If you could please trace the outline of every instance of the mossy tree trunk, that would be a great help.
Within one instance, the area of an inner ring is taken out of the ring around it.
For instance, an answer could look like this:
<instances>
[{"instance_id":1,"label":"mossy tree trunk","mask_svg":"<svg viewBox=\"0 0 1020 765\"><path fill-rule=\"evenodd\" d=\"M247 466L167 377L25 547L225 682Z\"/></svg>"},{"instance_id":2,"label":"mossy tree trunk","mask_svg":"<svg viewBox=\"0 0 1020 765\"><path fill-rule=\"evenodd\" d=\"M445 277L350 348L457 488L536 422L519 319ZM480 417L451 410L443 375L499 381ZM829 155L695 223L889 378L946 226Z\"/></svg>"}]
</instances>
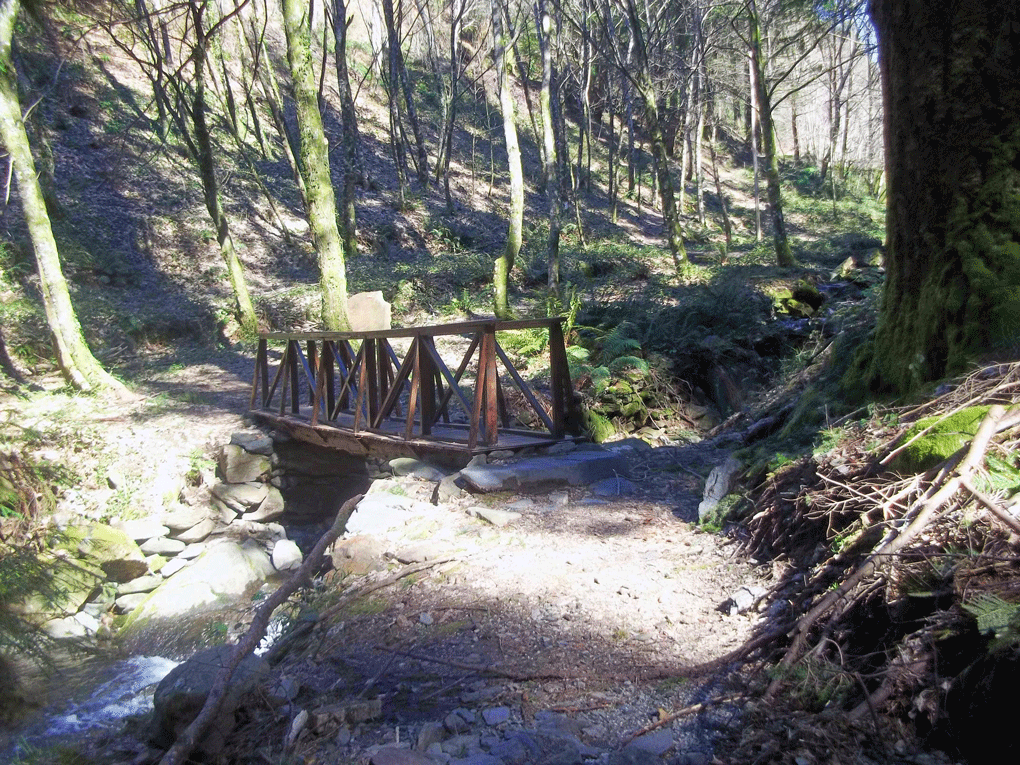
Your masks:
<instances>
[{"instance_id":1,"label":"mossy tree trunk","mask_svg":"<svg viewBox=\"0 0 1020 765\"><path fill-rule=\"evenodd\" d=\"M772 112L771 97L765 78L765 63L762 51L759 17L755 0L749 0L748 9L750 24L750 57L759 113L762 147L765 158L765 171L767 195L773 227L773 237L778 266L783 267L790 267L795 265L787 234L783 206L779 172L775 129Z\"/></svg>"},{"instance_id":2,"label":"mossy tree trunk","mask_svg":"<svg viewBox=\"0 0 1020 765\"><path fill-rule=\"evenodd\" d=\"M72 305L67 284L63 275L57 247L31 152L17 91L17 78L12 51L13 32L21 0L0 0L0 137L9 156L17 182L24 217L34 249L47 321L52 336L58 364L65 378L75 388L86 391L104 389L124 391L124 386L106 372L91 353Z\"/></svg>"},{"instance_id":3,"label":"mossy tree trunk","mask_svg":"<svg viewBox=\"0 0 1020 765\"><path fill-rule=\"evenodd\" d=\"M346 331L350 329L347 302L347 281L344 249L338 226L336 200L331 180L328 147L318 103L316 77L312 57L308 13L309 5L299 0L283 0L283 12L288 58L292 79L299 132L300 164L307 195L309 222L319 263L322 300L322 323L328 331Z\"/></svg>"},{"instance_id":4,"label":"mossy tree trunk","mask_svg":"<svg viewBox=\"0 0 1020 765\"><path fill-rule=\"evenodd\" d=\"M1020 83L1015 56L1020 47L1020 6L1013 0L961 0L951 6L932 0L872 0L871 11L879 33L880 61L884 85L888 190L885 288L876 337L867 373L872 390L906 391L964 368L968 361L985 351L1014 347L1020 335Z\"/></svg>"},{"instance_id":5,"label":"mossy tree trunk","mask_svg":"<svg viewBox=\"0 0 1020 765\"><path fill-rule=\"evenodd\" d=\"M494 312L499 319L510 319L511 313L508 302L508 286L509 274L522 247L524 206L524 177L516 121L516 110L506 55L506 47L512 35L504 23L500 0L490 0L493 41L493 55L499 87L499 94L510 177L510 217L506 244L503 253L494 263Z\"/></svg>"}]
</instances>

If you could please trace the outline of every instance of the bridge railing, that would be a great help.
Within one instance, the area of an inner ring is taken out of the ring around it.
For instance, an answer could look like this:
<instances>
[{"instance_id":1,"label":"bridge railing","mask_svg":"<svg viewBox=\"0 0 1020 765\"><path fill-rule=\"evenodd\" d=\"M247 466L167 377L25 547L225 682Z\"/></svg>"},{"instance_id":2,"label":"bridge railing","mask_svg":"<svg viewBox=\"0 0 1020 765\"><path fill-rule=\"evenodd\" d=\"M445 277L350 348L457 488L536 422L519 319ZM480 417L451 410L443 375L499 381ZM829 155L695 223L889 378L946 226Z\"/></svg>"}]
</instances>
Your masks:
<instances>
[{"instance_id":1,"label":"bridge railing","mask_svg":"<svg viewBox=\"0 0 1020 765\"><path fill-rule=\"evenodd\" d=\"M259 342L249 409L314 426L331 425L355 434L373 434L408 441L419 439L463 443L470 449L498 446L514 436L555 440L582 433L580 412L570 378L563 333L564 317L509 321L484 320L414 328L342 333L262 333ZM549 388L546 393L528 383L509 358L500 341L500 332L545 328L548 333ZM436 348L436 337L458 335L469 337L468 348L452 372ZM282 355L273 370L270 360L270 347L283 344ZM402 359L390 341L411 340Z\"/></svg>"}]
</instances>

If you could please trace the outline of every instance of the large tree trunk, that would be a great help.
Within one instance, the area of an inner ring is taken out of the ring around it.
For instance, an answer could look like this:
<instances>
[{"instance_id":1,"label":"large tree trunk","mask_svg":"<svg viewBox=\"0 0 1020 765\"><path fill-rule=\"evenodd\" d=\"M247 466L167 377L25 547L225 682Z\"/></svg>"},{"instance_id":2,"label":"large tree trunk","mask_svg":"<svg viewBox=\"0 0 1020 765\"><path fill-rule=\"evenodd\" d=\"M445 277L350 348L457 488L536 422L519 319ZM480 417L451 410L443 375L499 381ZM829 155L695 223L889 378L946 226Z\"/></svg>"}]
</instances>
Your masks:
<instances>
[{"instance_id":1,"label":"large tree trunk","mask_svg":"<svg viewBox=\"0 0 1020 765\"><path fill-rule=\"evenodd\" d=\"M761 48L761 40L758 14L755 0L750 0L748 5L750 22L751 59L757 96L762 143L762 147L765 157L765 174L768 200L773 227L773 236L777 262L780 267L790 267L795 265L787 234L782 200L775 133L770 96L764 74L764 59Z\"/></svg>"},{"instance_id":2,"label":"large tree trunk","mask_svg":"<svg viewBox=\"0 0 1020 765\"><path fill-rule=\"evenodd\" d=\"M510 180L510 217L506 244L503 253L494 263L494 312L499 319L510 318L511 313L508 302L508 277L522 246L524 205L524 182L521 155L515 117L515 105L506 58L506 46L512 35L503 23L500 0L490 0L493 38L493 52L499 88L499 96L508 161Z\"/></svg>"},{"instance_id":3,"label":"large tree trunk","mask_svg":"<svg viewBox=\"0 0 1020 765\"><path fill-rule=\"evenodd\" d=\"M71 302L67 284L62 273L58 252L30 148L17 93L17 79L12 52L13 31L21 0L0 0L0 137L10 157L20 194L22 210L35 253L46 315L60 369L70 384L81 390L109 389L124 392L124 387L101 367L88 348Z\"/></svg>"},{"instance_id":4,"label":"large tree trunk","mask_svg":"<svg viewBox=\"0 0 1020 765\"><path fill-rule=\"evenodd\" d=\"M308 201L308 218L319 262L322 299L322 320L326 329L332 331L346 331L350 329L347 305L347 286L344 250L337 222L337 207L330 174L328 146L318 105L316 82L310 47L310 34L307 15L308 5L300 0L283 0L283 12L289 66L291 71L299 129L301 164Z\"/></svg>"},{"instance_id":5,"label":"large tree trunk","mask_svg":"<svg viewBox=\"0 0 1020 765\"><path fill-rule=\"evenodd\" d=\"M872 0L871 9L878 31L884 85L888 187L886 261L887 277L868 381L874 389L905 391L959 370L977 354L1001 347L1014 349L1020 332L1020 93L1015 56L1020 47L1020 8L1014 0L962 0L950 6L931 0Z\"/></svg>"}]
</instances>

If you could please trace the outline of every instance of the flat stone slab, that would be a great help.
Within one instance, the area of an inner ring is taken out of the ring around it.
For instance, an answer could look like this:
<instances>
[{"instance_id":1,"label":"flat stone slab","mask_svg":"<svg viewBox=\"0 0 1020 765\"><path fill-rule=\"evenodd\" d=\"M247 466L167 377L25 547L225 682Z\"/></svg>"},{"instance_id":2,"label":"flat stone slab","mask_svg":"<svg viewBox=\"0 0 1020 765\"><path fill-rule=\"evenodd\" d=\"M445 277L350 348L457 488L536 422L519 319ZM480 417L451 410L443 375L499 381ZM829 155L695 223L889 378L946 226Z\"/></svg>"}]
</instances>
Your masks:
<instances>
[{"instance_id":1,"label":"flat stone slab","mask_svg":"<svg viewBox=\"0 0 1020 765\"><path fill-rule=\"evenodd\" d=\"M575 486L587 485L601 480L627 474L630 470L627 460L623 455L602 451L576 450L566 454L525 459L502 465L477 465L464 468L459 474L475 490L484 492L511 491L539 492L564 485Z\"/></svg>"},{"instance_id":2,"label":"flat stone slab","mask_svg":"<svg viewBox=\"0 0 1020 765\"><path fill-rule=\"evenodd\" d=\"M497 527L503 527L519 519L522 515L517 512L499 510L499 509L480 507L470 507L467 512Z\"/></svg>"}]
</instances>

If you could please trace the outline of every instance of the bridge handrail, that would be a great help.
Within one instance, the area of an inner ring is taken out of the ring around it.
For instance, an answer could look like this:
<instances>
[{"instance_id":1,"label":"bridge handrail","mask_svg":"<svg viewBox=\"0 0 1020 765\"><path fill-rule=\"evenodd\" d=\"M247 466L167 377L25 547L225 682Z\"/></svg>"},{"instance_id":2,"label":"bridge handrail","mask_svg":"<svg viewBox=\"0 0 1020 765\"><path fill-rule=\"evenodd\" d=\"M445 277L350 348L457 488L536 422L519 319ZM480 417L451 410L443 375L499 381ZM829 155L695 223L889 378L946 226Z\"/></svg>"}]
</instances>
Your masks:
<instances>
[{"instance_id":1,"label":"bridge handrail","mask_svg":"<svg viewBox=\"0 0 1020 765\"><path fill-rule=\"evenodd\" d=\"M501 321L493 318L428 326L353 332L261 332L249 409L264 414L276 410L278 418L301 418L311 426L329 425L354 433L372 433L400 439L393 426L400 422L403 441L437 440L432 431L443 420L444 439L465 443L471 451L479 445L494 447L500 442L500 431L508 434L541 433L554 440L582 433L580 411L570 378L563 329L566 317ZM498 341L498 332L538 328L548 329L549 393L546 401L520 374ZM435 336L470 335L471 343L454 373L437 353ZM544 428L523 430L516 425L503 388L515 388ZM274 375L270 372L268 344L277 341L286 343ZM469 419L466 425L451 423L449 405L457 400ZM402 361L388 341L399 337L412 340ZM471 366L475 368L474 390L463 385L462 378ZM459 436L450 432L462 427L467 431ZM356 351L351 341L361 341ZM500 365L506 380L501 381Z\"/></svg>"},{"instance_id":2,"label":"bridge handrail","mask_svg":"<svg viewBox=\"0 0 1020 765\"><path fill-rule=\"evenodd\" d=\"M418 327L396 328L385 330L377 330L342 332L261 332L260 337L273 340L349 340L393 338L423 336L459 335L481 330L491 325L498 331L543 328L549 327L553 324L562 324L566 322L566 317L552 317L548 318L511 320L484 319Z\"/></svg>"}]
</instances>

